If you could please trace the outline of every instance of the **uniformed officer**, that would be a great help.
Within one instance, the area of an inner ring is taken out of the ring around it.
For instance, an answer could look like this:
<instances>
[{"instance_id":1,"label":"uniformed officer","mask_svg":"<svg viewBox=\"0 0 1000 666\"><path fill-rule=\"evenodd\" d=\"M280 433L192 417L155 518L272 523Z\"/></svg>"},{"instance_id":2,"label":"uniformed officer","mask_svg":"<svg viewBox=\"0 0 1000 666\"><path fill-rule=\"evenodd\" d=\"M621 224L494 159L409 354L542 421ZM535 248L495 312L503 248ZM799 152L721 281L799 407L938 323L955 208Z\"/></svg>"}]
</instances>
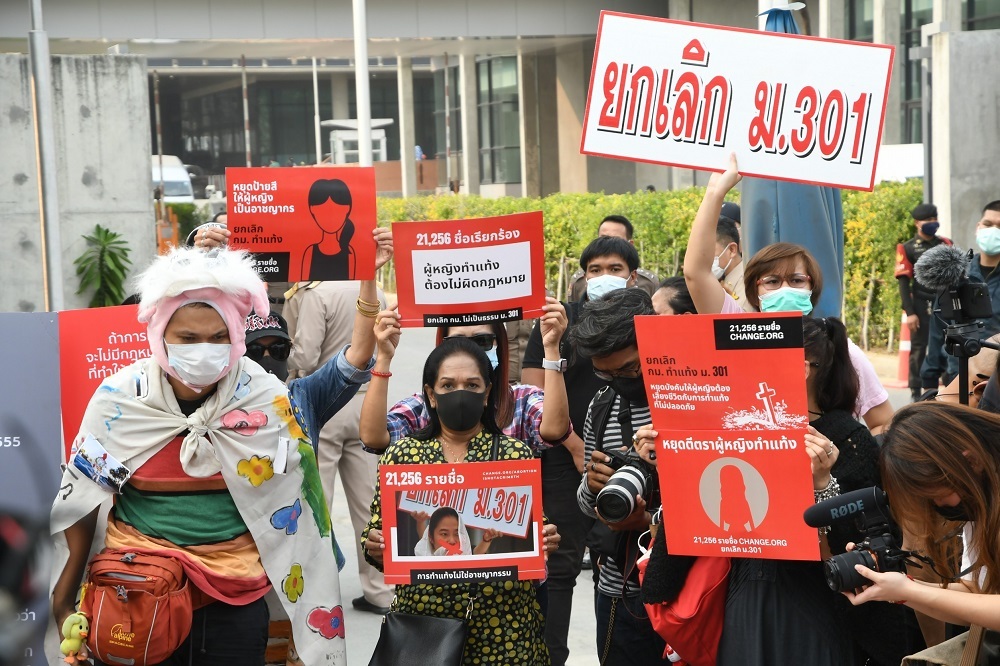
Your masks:
<instances>
[{"instance_id":1,"label":"uniformed officer","mask_svg":"<svg viewBox=\"0 0 1000 666\"><path fill-rule=\"evenodd\" d=\"M910 339L909 374L908 383L913 400L919 398L921 391L920 369L926 354L931 313L935 292L917 282L914 277L913 266L924 252L942 243L952 245L952 240L936 235L939 225L936 206L928 203L922 203L912 210L911 215L916 223L916 234L912 239L897 245L895 275L898 281L902 307L907 316L906 323L910 331Z\"/></svg>"},{"instance_id":2,"label":"uniformed officer","mask_svg":"<svg viewBox=\"0 0 1000 666\"><path fill-rule=\"evenodd\" d=\"M604 218L599 226L598 236L611 236L621 238L634 245L633 240L634 228L632 224L625 216L617 215L609 215ZM636 271L636 287L641 288L652 296L659 287L659 280L655 273L639 267ZM581 300L586 291L586 280L583 269L579 269L570 277L571 281L568 300L576 302Z\"/></svg>"}]
</instances>

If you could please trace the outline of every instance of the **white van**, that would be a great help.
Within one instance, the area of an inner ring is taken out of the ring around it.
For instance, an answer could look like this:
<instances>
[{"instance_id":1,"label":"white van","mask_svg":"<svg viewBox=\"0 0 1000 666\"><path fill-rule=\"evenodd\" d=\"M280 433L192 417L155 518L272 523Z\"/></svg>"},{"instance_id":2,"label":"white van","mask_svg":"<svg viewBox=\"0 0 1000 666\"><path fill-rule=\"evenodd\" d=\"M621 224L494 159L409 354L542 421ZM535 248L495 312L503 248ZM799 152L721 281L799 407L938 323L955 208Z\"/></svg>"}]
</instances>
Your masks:
<instances>
[{"instance_id":1,"label":"white van","mask_svg":"<svg viewBox=\"0 0 1000 666\"><path fill-rule=\"evenodd\" d=\"M164 203L195 203L194 195L190 176L180 159L175 156L163 155L163 172L162 177L164 192ZM154 192L161 184L160 159L158 155L153 155L151 163L152 187Z\"/></svg>"}]
</instances>

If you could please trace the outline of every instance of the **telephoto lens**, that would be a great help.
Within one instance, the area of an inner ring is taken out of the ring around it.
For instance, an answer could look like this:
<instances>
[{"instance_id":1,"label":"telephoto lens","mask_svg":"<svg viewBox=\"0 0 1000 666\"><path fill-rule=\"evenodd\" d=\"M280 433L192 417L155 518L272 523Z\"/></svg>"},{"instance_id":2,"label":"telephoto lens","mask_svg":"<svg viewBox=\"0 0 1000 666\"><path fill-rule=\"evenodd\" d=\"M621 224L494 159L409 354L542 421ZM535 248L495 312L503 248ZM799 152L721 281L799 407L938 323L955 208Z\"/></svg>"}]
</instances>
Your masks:
<instances>
[{"instance_id":1,"label":"telephoto lens","mask_svg":"<svg viewBox=\"0 0 1000 666\"><path fill-rule=\"evenodd\" d=\"M870 581L855 570L855 565L860 564L872 570L879 571L878 562L872 551L865 549L858 549L833 556L824 562L824 570L826 581L830 589L836 592L859 589L870 584Z\"/></svg>"},{"instance_id":2,"label":"telephoto lens","mask_svg":"<svg viewBox=\"0 0 1000 666\"><path fill-rule=\"evenodd\" d=\"M636 509L636 495L646 497L648 477L644 471L631 465L624 465L610 477L603 489L598 494L596 500L597 510L605 521L612 524L618 523L626 519Z\"/></svg>"}]
</instances>

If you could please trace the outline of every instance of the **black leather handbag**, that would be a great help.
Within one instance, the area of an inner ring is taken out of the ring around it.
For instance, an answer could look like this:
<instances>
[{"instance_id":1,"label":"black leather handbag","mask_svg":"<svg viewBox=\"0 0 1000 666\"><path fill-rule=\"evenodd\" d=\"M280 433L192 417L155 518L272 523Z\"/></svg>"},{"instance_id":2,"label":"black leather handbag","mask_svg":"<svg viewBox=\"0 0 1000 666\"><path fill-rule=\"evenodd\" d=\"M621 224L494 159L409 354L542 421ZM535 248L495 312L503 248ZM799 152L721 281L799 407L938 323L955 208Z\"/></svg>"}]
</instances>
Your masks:
<instances>
[{"instance_id":1,"label":"black leather handbag","mask_svg":"<svg viewBox=\"0 0 1000 666\"><path fill-rule=\"evenodd\" d=\"M384 617L377 645L368 666L408 666L412 664L432 664L436 666L461 666L468 629L467 622L472 613L474 598L470 600L464 619L438 617L392 611Z\"/></svg>"}]
</instances>

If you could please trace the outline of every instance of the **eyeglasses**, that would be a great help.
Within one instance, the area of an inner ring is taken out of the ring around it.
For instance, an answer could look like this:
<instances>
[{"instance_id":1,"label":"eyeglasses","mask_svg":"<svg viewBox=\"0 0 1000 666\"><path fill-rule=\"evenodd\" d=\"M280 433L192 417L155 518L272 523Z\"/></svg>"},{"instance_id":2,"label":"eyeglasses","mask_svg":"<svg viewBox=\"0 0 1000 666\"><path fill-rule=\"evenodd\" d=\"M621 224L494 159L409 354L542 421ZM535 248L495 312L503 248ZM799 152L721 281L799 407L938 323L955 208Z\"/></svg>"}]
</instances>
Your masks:
<instances>
[{"instance_id":1,"label":"eyeglasses","mask_svg":"<svg viewBox=\"0 0 1000 666\"><path fill-rule=\"evenodd\" d=\"M252 343L246 346L246 356L258 362L264 357L265 350L271 358L277 361L283 361L288 359L292 346L289 341L278 341L266 346L256 343Z\"/></svg>"},{"instance_id":2,"label":"eyeglasses","mask_svg":"<svg viewBox=\"0 0 1000 666\"><path fill-rule=\"evenodd\" d=\"M786 282L791 288L808 289L811 285L812 281L810 276L799 273L794 273L786 276L768 275L758 279L757 284L767 291L773 291L778 289Z\"/></svg>"},{"instance_id":3,"label":"eyeglasses","mask_svg":"<svg viewBox=\"0 0 1000 666\"><path fill-rule=\"evenodd\" d=\"M612 372L607 372L594 369L594 375L603 380L608 382L612 381L616 378L626 378L633 379L641 376L641 364L637 361L633 366L622 368Z\"/></svg>"},{"instance_id":4,"label":"eyeglasses","mask_svg":"<svg viewBox=\"0 0 1000 666\"><path fill-rule=\"evenodd\" d=\"M443 337L443 340L466 339L472 342L485 351L490 351L495 347L496 335L491 333L482 333L470 336L459 336L461 335Z\"/></svg>"}]
</instances>

